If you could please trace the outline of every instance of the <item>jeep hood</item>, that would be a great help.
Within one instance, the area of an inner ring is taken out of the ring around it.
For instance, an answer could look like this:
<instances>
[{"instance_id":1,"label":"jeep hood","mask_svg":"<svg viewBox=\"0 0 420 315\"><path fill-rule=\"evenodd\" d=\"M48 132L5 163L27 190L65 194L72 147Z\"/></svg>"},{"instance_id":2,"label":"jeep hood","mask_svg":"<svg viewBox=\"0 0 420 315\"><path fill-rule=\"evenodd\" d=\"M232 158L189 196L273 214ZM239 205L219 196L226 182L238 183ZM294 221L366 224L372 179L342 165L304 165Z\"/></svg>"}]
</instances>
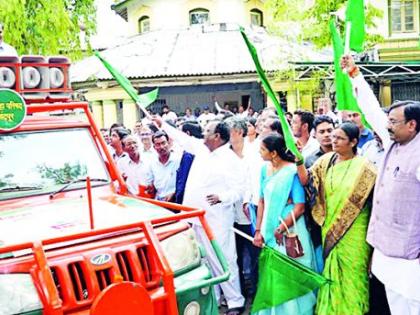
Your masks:
<instances>
[{"instance_id":1,"label":"jeep hood","mask_svg":"<svg viewBox=\"0 0 420 315\"><path fill-rule=\"evenodd\" d=\"M86 195L49 200L45 202L38 202L32 199L19 200L0 205L0 246L4 246L37 240L48 239L83 232L90 231L89 207ZM107 195L93 199L92 205L94 216L94 221L95 229L99 229L113 227L137 222L150 220L154 218L170 216L172 213L168 210L138 199L116 195ZM47 200L47 198L42 198L43 201Z\"/></svg>"}]
</instances>

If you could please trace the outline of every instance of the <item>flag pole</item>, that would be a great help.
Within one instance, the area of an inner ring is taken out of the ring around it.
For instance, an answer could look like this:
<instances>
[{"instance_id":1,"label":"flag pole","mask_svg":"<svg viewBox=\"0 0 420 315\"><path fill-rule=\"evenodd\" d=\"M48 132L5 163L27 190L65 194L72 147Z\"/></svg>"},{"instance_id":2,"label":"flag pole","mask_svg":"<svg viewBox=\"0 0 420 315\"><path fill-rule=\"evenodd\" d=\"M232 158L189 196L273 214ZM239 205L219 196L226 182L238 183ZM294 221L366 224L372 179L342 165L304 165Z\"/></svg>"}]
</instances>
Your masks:
<instances>
[{"instance_id":1,"label":"flag pole","mask_svg":"<svg viewBox=\"0 0 420 315\"><path fill-rule=\"evenodd\" d=\"M345 41L344 54L346 55L350 53L350 47L351 29L351 22L349 21L347 21L345 27Z\"/></svg>"},{"instance_id":2,"label":"flag pole","mask_svg":"<svg viewBox=\"0 0 420 315\"><path fill-rule=\"evenodd\" d=\"M150 120L154 119L153 118L149 113L140 103L140 102L137 101L136 104L144 114L146 118L148 118Z\"/></svg>"},{"instance_id":3,"label":"flag pole","mask_svg":"<svg viewBox=\"0 0 420 315\"><path fill-rule=\"evenodd\" d=\"M344 55L348 55L350 52L350 46L351 28L351 22L349 21L347 21L345 25L345 42L344 51ZM347 74L347 69L343 69L343 73L346 74Z\"/></svg>"},{"instance_id":4,"label":"flag pole","mask_svg":"<svg viewBox=\"0 0 420 315\"><path fill-rule=\"evenodd\" d=\"M255 239L251 236L233 227L229 228L235 233L241 236L251 242L255 241L253 240Z\"/></svg>"}]
</instances>

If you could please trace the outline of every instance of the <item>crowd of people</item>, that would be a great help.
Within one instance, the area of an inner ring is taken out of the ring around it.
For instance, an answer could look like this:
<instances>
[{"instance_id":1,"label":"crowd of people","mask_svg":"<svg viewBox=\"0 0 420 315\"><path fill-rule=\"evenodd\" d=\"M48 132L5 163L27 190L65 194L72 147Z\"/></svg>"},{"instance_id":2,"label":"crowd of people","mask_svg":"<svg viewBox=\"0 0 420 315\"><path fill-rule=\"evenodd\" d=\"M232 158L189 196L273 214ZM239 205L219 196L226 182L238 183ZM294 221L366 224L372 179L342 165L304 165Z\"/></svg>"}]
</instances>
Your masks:
<instances>
[{"instance_id":1,"label":"crowd of people","mask_svg":"<svg viewBox=\"0 0 420 315\"><path fill-rule=\"evenodd\" d=\"M350 55L344 56L341 65L350 76L360 108L370 127L362 123L362 114L358 112L332 112L329 98L320 99L316 113L301 110L285 114L304 160L296 158L286 146L281 124L275 109L268 107L256 114L252 108L240 108L236 114L224 108L213 114L207 106L198 117L189 108L184 115L178 116L165 105L162 115L137 122L131 132L119 123L102 130L116 164L132 194L178 203L206 210L206 218L227 260L231 276L215 290L218 303L226 302L229 315L241 314L247 298L252 301L258 288L258 259L260 248L265 245L290 256L285 244L285 237L293 232L298 235L300 246L295 260L332 280L318 290L257 313L260 314L413 314L420 315L420 154L420 103L414 101L396 102L384 112ZM198 237L206 249L208 261L215 275L221 272L221 267L198 221L190 221ZM254 241L250 242L233 232L232 227L252 236Z\"/></svg>"}]
</instances>

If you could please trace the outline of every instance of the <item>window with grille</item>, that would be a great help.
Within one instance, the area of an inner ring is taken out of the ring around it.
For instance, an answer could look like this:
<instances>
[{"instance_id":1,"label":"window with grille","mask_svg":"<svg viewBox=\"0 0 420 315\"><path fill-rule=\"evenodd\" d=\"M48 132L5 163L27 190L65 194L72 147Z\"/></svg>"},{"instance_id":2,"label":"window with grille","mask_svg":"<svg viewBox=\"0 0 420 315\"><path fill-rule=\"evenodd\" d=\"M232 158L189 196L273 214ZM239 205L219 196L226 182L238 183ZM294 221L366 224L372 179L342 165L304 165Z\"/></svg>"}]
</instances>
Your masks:
<instances>
[{"instance_id":1,"label":"window with grille","mask_svg":"<svg viewBox=\"0 0 420 315\"><path fill-rule=\"evenodd\" d=\"M190 18L190 25L196 25L205 24L209 24L209 10L201 8L199 8L192 10L189 12Z\"/></svg>"},{"instance_id":2,"label":"window with grille","mask_svg":"<svg viewBox=\"0 0 420 315\"><path fill-rule=\"evenodd\" d=\"M419 19L419 4L418 0L389 0L389 18L390 28L391 34L400 33L410 33L418 31Z\"/></svg>"},{"instance_id":3,"label":"window with grille","mask_svg":"<svg viewBox=\"0 0 420 315\"><path fill-rule=\"evenodd\" d=\"M138 29L140 34L142 33L149 32L150 30L150 18L147 16L142 16L138 21Z\"/></svg>"},{"instance_id":4,"label":"window with grille","mask_svg":"<svg viewBox=\"0 0 420 315\"><path fill-rule=\"evenodd\" d=\"M250 11L251 17L251 25L256 26L263 26L263 12L258 9L253 9Z\"/></svg>"}]
</instances>

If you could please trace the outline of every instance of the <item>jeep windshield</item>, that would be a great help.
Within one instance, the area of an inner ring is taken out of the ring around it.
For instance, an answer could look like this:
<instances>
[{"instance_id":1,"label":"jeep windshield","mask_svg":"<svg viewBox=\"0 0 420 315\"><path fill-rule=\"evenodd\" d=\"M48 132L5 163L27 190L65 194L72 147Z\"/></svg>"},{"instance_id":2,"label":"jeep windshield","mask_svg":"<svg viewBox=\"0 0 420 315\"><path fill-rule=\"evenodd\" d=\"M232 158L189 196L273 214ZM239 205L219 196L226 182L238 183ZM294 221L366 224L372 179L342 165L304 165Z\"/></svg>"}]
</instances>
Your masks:
<instances>
[{"instance_id":1,"label":"jeep windshield","mask_svg":"<svg viewBox=\"0 0 420 315\"><path fill-rule=\"evenodd\" d=\"M98 150L88 130L81 128L77 129L65 129L36 132L26 132L10 134L1 134L0 139L0 200L10 199L42 194L48 194L63 190L71 190L86 187L85 177L92 177L92 186L105 185L110 182L109 175Z\"/></svg>"}]
</instances>

